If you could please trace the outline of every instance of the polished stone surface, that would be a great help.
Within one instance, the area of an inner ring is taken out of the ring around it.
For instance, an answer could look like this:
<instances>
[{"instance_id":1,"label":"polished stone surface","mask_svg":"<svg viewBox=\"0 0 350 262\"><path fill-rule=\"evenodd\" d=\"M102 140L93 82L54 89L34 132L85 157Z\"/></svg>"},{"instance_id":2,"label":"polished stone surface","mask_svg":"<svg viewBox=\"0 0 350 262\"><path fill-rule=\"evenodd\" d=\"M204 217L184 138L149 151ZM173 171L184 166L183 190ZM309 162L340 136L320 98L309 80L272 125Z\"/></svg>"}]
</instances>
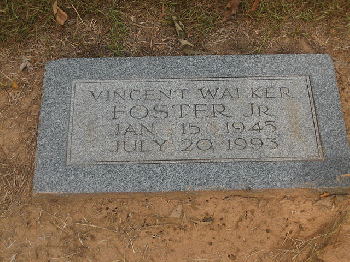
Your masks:
<instances>
[{"instance_id":1,"label":"polished stone surface","mask_svg":"<svg viewBox=\"0 0 350 262\"><path fill-rule=\"evenodd\" d=\"M291 77L257 77L223 78L134 80L92 81L77 81L73 83L71 104L67 162L72 165L77 164L113 164L133 162L139 163L186 162L219 162L237 160L256 161L321 160L323 156L314 104L309 77L303 76Z\"/></svg>"},{"instance_id":2,"label":"polished stone surface","mask_svg":"<svg viewBox=\"0 0 350 262\"><path fill-rule=\"evenodd\" d=\"M350 153L342 116L332 61L328 55L262 55L258 56L223 56L63 59L48 63L45 76L34 183L35 192L106 192L216 189L306 187L329 187L350 185L349 181L336 178L350 171Z\"/></svg>"}]
</instances>

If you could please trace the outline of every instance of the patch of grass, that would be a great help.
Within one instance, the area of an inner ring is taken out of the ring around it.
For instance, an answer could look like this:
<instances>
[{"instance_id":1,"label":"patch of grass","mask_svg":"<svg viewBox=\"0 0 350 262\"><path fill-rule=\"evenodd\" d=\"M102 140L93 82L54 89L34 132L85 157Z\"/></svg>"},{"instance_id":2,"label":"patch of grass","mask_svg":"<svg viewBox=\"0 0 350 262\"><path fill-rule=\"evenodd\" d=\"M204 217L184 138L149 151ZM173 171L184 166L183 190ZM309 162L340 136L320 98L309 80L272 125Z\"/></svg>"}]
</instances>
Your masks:
<instances>
[{"instance_id":1,"label":"patch of grass","mask_svg":"<svg viewBox=\"0 0 350 262\"><path fill-rule=\"evenodd\" d=\"M191 9L185 10L180 14L179 18L185 26L186 31L190 32L192 34L197 38L202 36L207 33L212 29L215 27L216 23L219 19L220 18L217 14L209 12L205 10L201 9L189 8Z\"/></svg>"},{"instance_id":2,"label":"patch of grass","mask_svg":"<svg viewBox=\"0 0 350 262\"><path fill-rule=\"evenodd\" d=\"M348 219L349 219L350 213L347 211L344 212L340 212L338 215L332 222L328 227L324 228L324 234L318 236L320 241L316 241L312 246L311 244L311 249L309 257L306 261L307 262L319 261L317 257L318 252L320 251L330 244L331 244L333 238L337 236L340 230L341 225Z\"/></svg>"},{"instance_id":3,"label":"patch of grass","mask_svg":"<svg viewBox=\"0 0 350 262\"><path fill-rule=\"evenodd\" d=\"M283 0L281 1L261 1L255 13L254 14L255 17L262 18L270 20L274 20L281 21L288 17L290 15L291 9L291 4Z\"/></svg>"},{"instance_id":4,"label":"patch of grass","mask_svg":"<svg viewBox=\"0 0 350 262\"><path fill-rule=\"evenodd\" d=\"M295 16L295 18L299 18L306 21L311 22L311 21L320 20L324 18L324 16L320 17L315 17L314 12L310 9L307 10L303 12L301 12Z\"/></svg>"},{"instance_id":5,"label":"patch of grass","mask_svg":"<svg viewBox=\"0 0 350 262\"><path fill-rule=\"evenodd\" d=\"M117 10L111 9L109 12L109 20L111 24L109 36L110 40L109 44L109 48L113 51L116 56L123 56L124 48L123 40L127 32L127 28L125 24L121 21L120 12Z\"/></svg>"},{"instance_id":6,"label":"patch of grass","mask_svg":"<svg viewBox=\"0 0 350 262\"><path fill-rule=\"evenodd\" d=\"M95 15L100 16L101 7L104 7L102 6L100 1L96 1L80 0L76 1L78 0L71 1L73 0L67 0L66 2L66 6L68 5L72 7L74 6L79 13L79 15L81 15L83 19L87 16L91 15Z\"/></svg>"},{"instance_id":7,"label":"patch of grass","mask_svg":"<svg viewBox=\"0 0 350 262\"><path fill-rule=\"evenodd\" d=\"M123 5L122 1L115 0L107 2L103 1L77 0L68 0L71 6L75 8L83 20L87 20L92 17L94 20L98 19L105 25L108 32L108 36L105 40L110 50L117 56L122 56L124 52L124 44L123 44L125 36L128 30L126 24L123 22L121 8L122 10Z\"/></svg>"},{"instance_id":8,"label":"patch of grass","mask_svg":"<svg viewBox=\"0 0 350 262\"><path fill-rule=\"evenodd\" d=\"M71 26L73 20L73 25L77 22L90 20L92 19L100 21L106 26L107 37L103 39L116 56L122 56L124 48L123 41L128 29L123 21L120 11L123 5L122 1L115 0L106 2L102 1L78 0L64 0L58 1L58 5L62 10L68 14L68 20L62 27L57 24L55 20L52 8L53 1L43 0L28 0L24 1L10 0L5 0L4 3L0 3L0 41L7 44L23 41L34 36L39 36L42 40L47 32L54 31L61 27L69 40L73 42L84 42L84 36L74 31L75 26ZM51 39L46 39L45 42L49 43Z\"/></svg>"},{"instance_id":9,"label":"patch of grass","mask_svg":"<svg viewBox=\"0 0 350 262\"><path fill-rule=\"evenodd\" d=\"M269 27L264 30L265 31L263 35L260 38L260 43L256 50L255 51L256 55L257 54L263 53L262 52L265 47L270 41L272 37L273 32L277 31L275 30L277 29L273 27Z\"/></svg>"},{"instance_id":10,"label":"patch of grass","mask_svg":"<svg viewBox=\"0 0 350 262\"><path fill-rule=\"evenodd\" d=\"M259 45L255 52L260 53L262 52L269 42L272 36L280 34L279 30L283 26L285 22L289 22L293 21L294 24L298 19L300 23L314 23L315 26L320 21L330 19L332 20L345 21L343 26L347 24L346 20L350 12L350 1L346 0L333 0L329 1L325 0L305 0L301 1L287 0L270 0L268 1L261 1L256 11L252 15L254 22L260 24L266 24L266 29L260 38ZM305 33L301 27L300 31L291 33L292 37L293 36ZM251 7L252 2L251 0L250 5ZM248 12L249 8L245 10Z\"/></svg>"},{"instance_id":11,"label":"patch of grass","mask_svg":"<svg viewBox=\"0 0 350 262\"><path fill-rule=\"evenodd\" d=\"M347 24L346 27L348 27L350 31L350 14L346 16L346 20Z\"/></svg>"},{"instance_id":12,"label":"patch of grass","mask_svg":"<svg viewBox=\"0 0 350 262\"><path fill-rule=\"evenodd\" d=\"M166 12L165 23L171 25L173 24L171 16L176 16L184 25L185 31L191 34L197 39L204 36L214 28L221 19L220 13L217 8L210 4L210 2L203 1L199 2L189 1L179 1L175 2L169 1L171 2L159 2L160 7L164 5Z\"/></svg>"},{"instance_id":13,"label":"patch of grass","mask_svg":"<svg viewBox=\"0 0 350 262\"><path fill-rule=\"evenodd\" d=\"M323 20L331 17L332 16L337 16L342 15L343 8L347 9L346 4L347 3L342 3L342 1L338 1L332 0L334 1L312 1L302 2L301 5L300 10L306 10L304 11L299 11L299 13L295 14L294 17L297 18L310 22Z\"/></svg>"},{"instance_id":14,"label":"patch of grass","mask_svg":"<svg viewBox=\"0 0 350 262\"><path fill-rule=\"evenodd\" d=\"M341 210L331 223L325 225L320 229L318 233L306 240L301 239L297 238L291 238L288 231L284 243L290 243L292 248L286 249L280 249L275 257L280 261L286 261L287 258L289 262L290 261L294 261L300 258L301 254L307 254L307 259L304 261L308 262L319 261L317 254L323 249L327 246L332 244L337 237L340 230L340 227L344 221L348 219L350 214L348 211L343 212Z\"/></svg>"},{"instance_id":15,"label":"patch of grass","mask_svg":"<svg viewBox=\"0 0 350 262\"><path fill-rule=\"evenodd\" d=\"M53 19L53 15L50 15L52 11L52 7L50 2L46 0L32 0L24 1L8 0L4 0L0 5L0 41L3 42L9 41L13 42L22 40L33 35L36 31L41 30L49 25L51 25L54 23Z\"/></svg>"},{"instance_id":16,"label":"patch of grass","mask_svg":"<svg viewBox=\"0 0 350 262\"><path fill-rule=\"evenodd\" d=\"M350 2L347 0L306 0L302 1L286 0L273 0L269 1L261 1L253 17L266 19L271 20L283 21L289 19L298 19L310 22L315 22L333 17L345 17L350 11Z\"/></svg>"}]
</instances>

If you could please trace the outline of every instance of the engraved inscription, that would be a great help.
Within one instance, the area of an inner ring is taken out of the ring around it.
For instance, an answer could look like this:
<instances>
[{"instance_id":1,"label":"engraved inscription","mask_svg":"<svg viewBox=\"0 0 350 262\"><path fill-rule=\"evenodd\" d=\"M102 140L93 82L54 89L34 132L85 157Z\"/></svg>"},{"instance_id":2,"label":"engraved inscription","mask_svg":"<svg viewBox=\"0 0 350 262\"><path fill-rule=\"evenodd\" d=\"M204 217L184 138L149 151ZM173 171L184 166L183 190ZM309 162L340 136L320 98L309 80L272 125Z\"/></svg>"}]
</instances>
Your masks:
<instances>
[{"instance_id":1,"label":"engraved inscription","mask_svg":"<svg viewBox=\"0 0 350 262\"><path fill-rule=\"evenodd\" d=\"M300 160L323 160L323 155L310 82L308 76L290 76L286 77L255 77L186 79L133 80L89 81L78 80L73 83L72 91L67 158L67 164L113 164L129 162L149 163L199 161L209 162L226 161L277 161Z\"/></svg>"}]
</instances>

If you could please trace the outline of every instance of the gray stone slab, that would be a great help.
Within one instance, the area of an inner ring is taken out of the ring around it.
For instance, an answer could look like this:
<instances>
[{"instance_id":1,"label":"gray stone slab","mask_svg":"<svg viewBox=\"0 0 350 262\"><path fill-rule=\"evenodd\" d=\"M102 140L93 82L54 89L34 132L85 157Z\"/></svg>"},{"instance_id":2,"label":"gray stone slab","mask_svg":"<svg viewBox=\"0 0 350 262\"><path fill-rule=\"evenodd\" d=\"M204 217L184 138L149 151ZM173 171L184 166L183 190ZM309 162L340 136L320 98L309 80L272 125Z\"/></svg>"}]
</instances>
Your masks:
<instances>
[{"instance_id":1,"label":"gray stone slab","mask_svg":"<svg viewBox=\"0 0 350 262\"><path fill-rule=\"evenodd\" d=\"M45 76L39 130L34 185L35 192L55 192L60 193L163 191L213 189L314 187L350 186L350 181L340 177L350 172L350 150L345 130L332 60L328 55L260 55L256 56L218 56L64 59L47 63Z\"/></svg>"}]
</instances>

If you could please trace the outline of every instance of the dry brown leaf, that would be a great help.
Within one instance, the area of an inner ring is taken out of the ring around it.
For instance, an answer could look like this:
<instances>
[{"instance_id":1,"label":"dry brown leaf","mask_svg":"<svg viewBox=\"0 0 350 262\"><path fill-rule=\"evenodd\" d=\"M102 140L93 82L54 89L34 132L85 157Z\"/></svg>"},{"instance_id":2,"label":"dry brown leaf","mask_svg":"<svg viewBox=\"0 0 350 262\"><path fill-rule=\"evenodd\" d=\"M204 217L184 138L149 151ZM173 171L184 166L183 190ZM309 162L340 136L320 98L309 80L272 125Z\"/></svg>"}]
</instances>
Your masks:
<instances>
[{"instance_id":1,"label":"dry brown leaf","mask_svg":"<svg viewBox=\"0 0 350 262\"><path fill-rule=\"evenodd\" d=\"M54 15L56 15L58 7L57 5L57 1L58 0L54 1L53 5L52 3L53 11Z\"/></svg>"},{"instance_id":2,"label":"dry brown leaf","mask_svg":"<svg viewBox=\"0 0 350 262\"><path fill-rule=\"evenodd\" d=\"M242 0L229 0L226 6L226 10L227 9L224 14L224 18L223 21L227 20L228 19L233 15L237 13L238 7L241 1Z\"/></svg>"},{"instance_id":3,"label":"dry brown leaf","mask_svg":"<svg viewBox=\"0 0 350 262\"><path fill-rule=\"evenodd\" d=\"M12 83L12 88L17 89L19 89L19 85L14 81Z\"/></svg>"},{"instance_id":4,"label":"dry brown leaf","mask_svg":"<svg viewBox=\"0 0 350 262\"><path fill-rule=\"evenodd\" d=\"M325 192L319 196L321 197L321 198L330 196L331 194L327 192Z\"/></svg>"},{"instance_id":5,"label":"dry brown leaf","mask_svg":"<svg viewBox=\"0 0 350 262\"><path fill-rule=\"evenodd\" d=\"M175 27L178 36L178 40L183 50L184 54L189 55L199 55L200 53L194 47L194 45L187 40L184 39L185 35L184 28L184 26L181 21L177 20L176 16L172 16L172 17Z\"/></svg>"},{"instance_id":6,"label":"dry brown leaf","mask_svg":"<svg viewBox=\"0 0 350 262\"><path fill-rule=\"evenodd\" d=\"M179 39L183 40L184 38L184 32L183 27L184 27L182 23L180 22L182 21L178 21L176 17L177 16L172 16L172 19L174 23L176 31L178 35L178 39Z\"/></svg>"},{"instance_id":7,"label":"dry brown leaf","mask_svg":"<svg viewBox=\"0 0 350 262\"><path fill-rule=\"evenodd\" d=\"M57 6L57 0L55 1L54 2L52 6L53 8L53 12L55 16L56 22L61 25L63 25L67 19L68 17L68 15L61 9Z\"/></svg>"},{"instance_id":8,"label":"dry brown leaf","mask_svg":"<svg viewBox=\"0 0 350 262\"><path fill-rule=\"evenodd\" d=\"M186 55L192 56L193 55L198 55L202 54L193 47L188 45L187 45L183 47L183 53Z\"/></svg>"},{"instance_id":9,"label":"dry brown leaf","mask_svg":"<svg viewBox=\"0 0 350 262\"><path fill-rule=\"evenodd\" d=\"M253 12L255 12L260 2L260 0L255 0L255 2L254 2L250 11Z\"/></svg>"},{"instance_id":10,"label":"dry brown leaf","mask_svg":"<svg viewBox=\"0 0 350 262\"><path fill-rule=\"evenodd\" d=\"M182 39L178 39L181 46L181 47L188 46L194 47L194 45L187 40Z\"/></svg>"},{"instance_id":11,"label":"dry brown leaf","mask_svg":"<svg viewBox=\"0 0 350 262\"><path fill-rule=\"evenodd\" d=\"M22 71L27 68L27 69L31 68L31 64L29 60L30 59L24 58L20 66L20 71Z\"/></svg>"},{"instance_id":12,"label":"dry brown leaf","mask_svg":"<svg viewBox=\"0 0 350 262\"><path fill-rule=\"evenodd\" d=\"M64 11L59 8L58 7L58 11L56 15L55 16L57 22L61 25L63 25L67 19L68 17L68 16Z\"/></svg>"},{"instance_id":13,"label":"dry brown leaf","mask_svg":"<svg viewBox=\"0 0 350 262\"><path fill-rule=\"evenodd\" d=\"M159 16L159 20L163 19L166 14L166 10L163 2L162 7L162 12Z\"/></svg>"}]
</instances>

